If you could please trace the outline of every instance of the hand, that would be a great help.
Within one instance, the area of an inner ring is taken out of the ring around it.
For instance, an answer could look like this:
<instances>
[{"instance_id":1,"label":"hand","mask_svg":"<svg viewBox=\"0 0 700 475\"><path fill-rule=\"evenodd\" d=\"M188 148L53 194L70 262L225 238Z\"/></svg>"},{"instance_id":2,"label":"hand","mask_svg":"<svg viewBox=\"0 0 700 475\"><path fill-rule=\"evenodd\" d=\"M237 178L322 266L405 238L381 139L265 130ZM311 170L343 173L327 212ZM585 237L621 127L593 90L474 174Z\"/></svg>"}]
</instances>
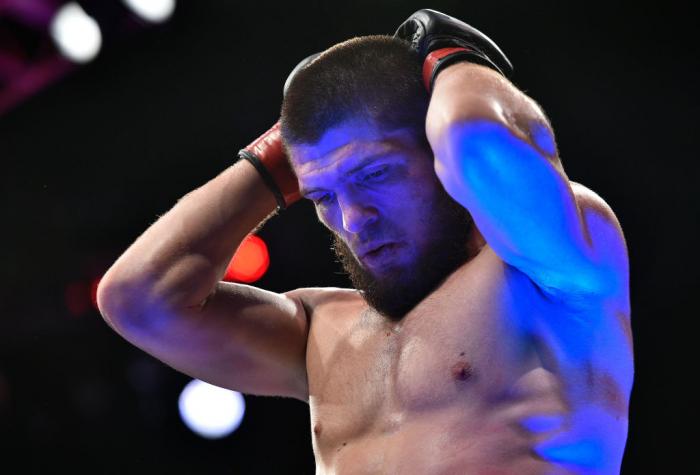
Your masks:
<instances>
[{"instance_id":1,"label":"hand","mask_svg":"<svg viewBox=\"0 0 700 475\"><path fill-rule=\"evenodd\" d=\"M509 75L513 68L511 63L497 45L485 35L476 29L457 19L431 9L422 9L413 14L399 26L394 36L409 42L418 53L423 63L423 78L427 90L431 93L436 76L441 69L455 62L464 60L481 64L494 69L504 75Z\"/></svg>"},{"instance_id":2,"label":"hand","mask_svg":"<svg viewBox=\"0 0 700 475\"><path fill-rule=\"evenodd\" d=\"M283 210L301 198L297 179L290 165L282 144L279 120L271 128L245 148L239 151L239 157L246 159L255 167L276 198L278 205L278 211ZM321 53L315 53L302 60L290 73L284 84L283 95L285 95L296 74Z\"/></svg>"},{"instance_id":3,"label":"hand","mask_svg":"<svg viewBox=\"0 0 700 475\"><path fill-rule=\"evenodd\" d=\"M280 124L278 120L271 128L239 152L239 158L248 160L256 169L270 190L274 194L278 204L278 211L283 210L301 198L297 177L294 173L285 154L280 133Z\"/></svg>"}]
</instances>

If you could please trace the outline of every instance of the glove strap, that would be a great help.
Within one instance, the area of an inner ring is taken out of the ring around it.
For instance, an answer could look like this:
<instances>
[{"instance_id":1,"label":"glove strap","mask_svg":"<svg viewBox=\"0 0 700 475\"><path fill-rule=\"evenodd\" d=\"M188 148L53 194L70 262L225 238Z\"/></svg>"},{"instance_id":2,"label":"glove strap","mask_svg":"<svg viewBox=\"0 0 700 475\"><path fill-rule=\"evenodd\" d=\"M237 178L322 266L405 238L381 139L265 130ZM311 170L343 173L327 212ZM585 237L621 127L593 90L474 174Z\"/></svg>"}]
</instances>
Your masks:
<instances>
[{"instance_id":1,"label":"glove strap","mask_svg":"<svg viewBox=\"0 0 700 475\"><path fill-rule=\"evenodd\" d=\"M425 59L423 65L423 80L427 91L431 94L434 82L440 70L458 61L466 61L486 66L502 74L504 74L493 61L482 52L476 49L465 47L450 47L437 49L428 54Z\"/></svg>"},{"instance_id":2,"label":"glove strap","mask_svg":"<svg viewBox=\"0 0 700 475\"><path fill-rule=\"evenodd\" d=\"M423 65L423 69L422 71L424 84L428 92L432 92L432 85L438 69L438 67L445 57L458 53L467 53L472 50L462 47L450 47L448 48L443 48L435 50L429 53L425 59Z\"/></svg>"},{"instance_id":3,"label":"glove strap","mask_svg":"<svg viewBox=\"0 0 700 475\"><path fill-rule=\"evenodd\" d=\"M239 151L238 157L248 160L256 169L266 185L274 195L278 205L277 211L285 210L290 205L301 198L296 177L288 162L282 146L282 142L279 127L279 121L247 147Z\"/></svg>"}]
</instances>

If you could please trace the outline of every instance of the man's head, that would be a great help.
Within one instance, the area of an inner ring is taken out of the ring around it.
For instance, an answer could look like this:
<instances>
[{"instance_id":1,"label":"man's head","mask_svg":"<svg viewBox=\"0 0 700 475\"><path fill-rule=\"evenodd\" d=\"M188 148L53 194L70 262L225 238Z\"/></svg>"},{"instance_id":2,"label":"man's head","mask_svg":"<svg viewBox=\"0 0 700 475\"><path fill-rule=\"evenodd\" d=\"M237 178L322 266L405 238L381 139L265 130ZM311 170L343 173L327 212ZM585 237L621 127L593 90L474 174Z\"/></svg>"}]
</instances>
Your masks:
<instances>
[{"instance_id":1,"label":"man's head","mask_svg":"<svg viewBox=\"0 0 700 475\"><path fill-rule=\"evenodd\" d=\"M372 36L353 39L330 48L297 74L288 89L282 106L281 129L285 147L303 195L314 202L319 219L334 235L333 248L353 283L369 304L388 318L399 320L451 273L470 258L468 242L474 228L470 214L446 193L434 172L433 157L424 129L429 98L422 85L420 60L406 42L389 37ZM386 242L393 243L377 253L365 255L366 251Z\"/></svg>"},{"instance_id":2,"label":"man's head","mask_svg":"<svg viewBox=\"0 0 700 475\"><path fill-rule=\"evenodd\" d=\"M421 77L422 66L417 52L412 49L408 43L390 36L375 35L354 38L336 45L323 52L295 74L291 84L287 85L281 113L281 128L285 143L316 143L324 131L337 124L355 118L370 120L388 130L407 127L413 128L418 135L424 129L429 97L423 86Z\"/></svg>"}]
</instances>

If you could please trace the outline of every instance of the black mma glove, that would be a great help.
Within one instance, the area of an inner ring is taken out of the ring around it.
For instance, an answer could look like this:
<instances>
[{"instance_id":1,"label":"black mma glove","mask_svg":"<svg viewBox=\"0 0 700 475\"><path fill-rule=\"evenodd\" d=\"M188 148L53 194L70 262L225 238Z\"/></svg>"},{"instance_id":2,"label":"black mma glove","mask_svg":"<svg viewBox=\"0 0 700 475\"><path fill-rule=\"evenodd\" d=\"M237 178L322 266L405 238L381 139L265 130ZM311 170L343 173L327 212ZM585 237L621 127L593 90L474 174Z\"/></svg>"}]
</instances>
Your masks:
<instances>
[{"instance_id":1,"label":"black mma glove","mask_svg":"<svg viewBox=\"0 0 700 475\"><path fill-rule=\"evenodd\" d=\"M413 14L399 27L393 36L408 41L419 54L423 62L423 75L424 83L429 93L440 70L457 61L468 61L484 65L493 69L505 76L512 74L513 67L509 60L495 43L485 35L476 29L457 19L431 9L421 9Z\"/></svg>"}]
</instances>

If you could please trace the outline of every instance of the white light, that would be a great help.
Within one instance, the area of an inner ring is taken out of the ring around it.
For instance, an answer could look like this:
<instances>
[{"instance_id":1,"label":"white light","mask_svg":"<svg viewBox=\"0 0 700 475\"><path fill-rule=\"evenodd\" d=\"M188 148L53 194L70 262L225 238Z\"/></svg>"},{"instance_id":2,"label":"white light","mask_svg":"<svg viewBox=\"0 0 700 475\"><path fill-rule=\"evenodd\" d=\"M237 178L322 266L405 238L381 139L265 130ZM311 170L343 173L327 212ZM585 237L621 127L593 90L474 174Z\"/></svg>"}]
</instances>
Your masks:
<instances>
[{"instance_id":1,"label":"white light","mask_svg":"<svg viewBox=\"0 0 700 475\"><path fill-rule=\"evenodd\" d=\"M243 396L238 392L225 389L195 379L186 385L179 398L179 409L181 417L186 425L195 433L206 438L213 439L225 437L237 429L241 422L245 411L245 402Z\"/></svg>"},{"instance_id":2,"label":"white light","mask_svg":"<svg viewBox=\"0 0 700 475\"><path fill-rule=\"evenodd\" d=\"M171 16L175 7L175 0L122 0L124 4L136 14L146 20L155 23L163 22Z\"/></svg>"},{"instance_id":3,"label":"white light","mask_svg":"<svg viewBox=\"0 0 700 475\"><path fill-rule=\"evenodd\" d=\"M102 37L99 26L96 21L92 18L75 2L70 2L62 6L53 17L50 26L50 34L62 54L73 61L83 63L92 60L99 52L102 42Z\"/></svg>"}]
</instances>

